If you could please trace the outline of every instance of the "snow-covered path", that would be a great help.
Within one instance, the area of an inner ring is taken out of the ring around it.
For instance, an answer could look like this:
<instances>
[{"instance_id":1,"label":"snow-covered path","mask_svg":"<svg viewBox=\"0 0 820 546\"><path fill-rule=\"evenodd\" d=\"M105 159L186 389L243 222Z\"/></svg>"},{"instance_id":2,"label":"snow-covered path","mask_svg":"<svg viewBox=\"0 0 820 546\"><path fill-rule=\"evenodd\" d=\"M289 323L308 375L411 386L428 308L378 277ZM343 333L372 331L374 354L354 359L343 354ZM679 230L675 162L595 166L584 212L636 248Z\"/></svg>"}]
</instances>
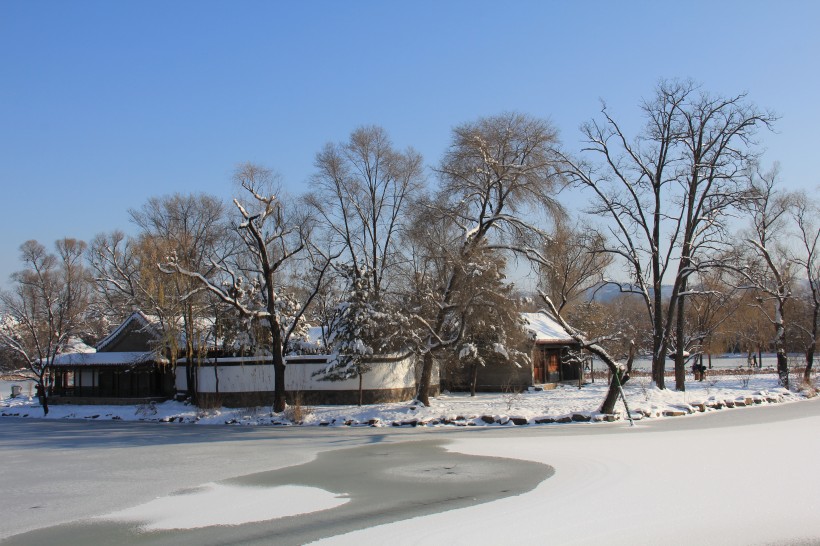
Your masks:
<instances>
[{"instance_id":1,"label":"snow-covered path","mask_svg":"<svg viewBox=\"0 0 820 546\"><path fill-rule=\"evenodd\" d=\"M5 465L2 480L0 538L17 535L11 543L27 543L24 531L129 510L169 496L210 484L241 483L241 476L309 462L320 453L357 446L394 444L407 441L436 440L453 452L541 462L554 467L555 474L524 494L402 521L403 514L373 520L395 522L340 535L349 528L328 526L324 534L330 544L476 544L525 543L636 544L679 543L746 544L820 539L820 499L816 457L820 450L820 402L814 401L729 410L682 418L644 421L631 430L625 423L560 425L520 428L420 429L357 429L226 427L5 419L0 454ZM227 541L233 530L259 529L259 543L277 543L275 522L265 525L251 523L238 527L211 527L213 536ZM147 532L116 537L119 542L175 543L174 536ZM332 469L327 476L313 476L315 484L332 483ZM431 493L447 486L432 482Z\"/></svg>"}]
</instances>

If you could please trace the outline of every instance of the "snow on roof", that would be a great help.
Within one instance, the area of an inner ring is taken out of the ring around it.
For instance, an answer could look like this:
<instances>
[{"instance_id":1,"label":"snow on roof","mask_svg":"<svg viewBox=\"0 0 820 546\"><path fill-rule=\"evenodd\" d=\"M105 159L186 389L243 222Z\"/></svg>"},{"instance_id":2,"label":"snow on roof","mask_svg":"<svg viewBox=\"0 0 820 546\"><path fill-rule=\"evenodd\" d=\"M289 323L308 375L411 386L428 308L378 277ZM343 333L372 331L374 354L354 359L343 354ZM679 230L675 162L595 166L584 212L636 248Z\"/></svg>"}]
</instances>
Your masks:
<instances>
[{"instance_id":1,"label":"snow on roof","mask_svg":"<svg viewBox=\"0 0 820 546\"><path fill-rule=\"evenodd\" d=\"M534 338L535 342L547 342L574 343L572 337L554 320L544 313L540 312L534 313L522 313L522 316L527 324L526 328Z\"/></svg>"},{"instance_id":2,"label":"snow on roof","mask_svg":"<svg viewBox=\"0 0 820 546\"><path fill-rule=\"evenodd\" d=\"M152 326L152 321L145 314L140 311L135 311L118 326L114 331L97 343L96 350L99 351L116 339L121 332L133 321L136 320L141 324L143 328Z\"/></svg>"},{"instance_id":3,"label":"snow on roof","mask_svg":"<svg viewBox=\"0 0 820 546\"><path fill-rule=\"evenodd\" d=\"M124 366L144 363L155 362L163 363L168 362L163 358L158 356L153 352L108 352L86 353L70 353L57 355L54 360L53 365L66 367L73 366Z\"/></svg>"},{"instance_id":4,"label":"snow on roof","mask_svg":"<svg viewBox=\"0 0 820 546\"><path fill-rule=\"evenodd\" d=\"M60 354L85 353L92 353L97 352L95 348L88 345L81 339L75 336L71 336L68 340L65 345L60 352Z\"/></svg>"}]
</instances>

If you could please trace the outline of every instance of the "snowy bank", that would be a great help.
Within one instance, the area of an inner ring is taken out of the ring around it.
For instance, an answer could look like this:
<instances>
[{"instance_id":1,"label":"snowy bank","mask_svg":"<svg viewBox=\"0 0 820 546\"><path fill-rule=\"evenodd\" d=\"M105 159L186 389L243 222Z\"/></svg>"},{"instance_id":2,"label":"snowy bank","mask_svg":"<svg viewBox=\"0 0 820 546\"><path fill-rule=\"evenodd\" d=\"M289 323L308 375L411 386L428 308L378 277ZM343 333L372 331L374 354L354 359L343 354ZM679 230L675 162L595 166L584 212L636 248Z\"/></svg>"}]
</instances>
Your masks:
<instances>
[{"instance_id":1,"label":"snowy bank","mask_svg":"<svg viewBox=\"0 0 820 546\"><path fill-rule=\"evenodd\" d=\"M266 407L200 409L195 406L172 401L131 406L82 405L52 405L47 419L69 419L151 421L166 423L228 424L233 425L372 426L514 426L578 422L593 422L626 418L623 404L619 401L615 417L602 415L596 412L606 392L606 382L598 381L582 387L562 385L553 390L500 393L481 393L474 397L464 393L444 393L434 399L430 407L411 402L374 404L365 406L291 406L282 414L274 414ZM686 392L653 388L647 378L634 378L624 387L632 419L671 417L723 409L800 400L807 396L780 387L775 373L749 376L729 375L710 376L706 381L688 383ZM36 399L25 395L17 398L7 398L0 402L0 416L42 418L42 410Z\"/></svg>"}]
</instances>

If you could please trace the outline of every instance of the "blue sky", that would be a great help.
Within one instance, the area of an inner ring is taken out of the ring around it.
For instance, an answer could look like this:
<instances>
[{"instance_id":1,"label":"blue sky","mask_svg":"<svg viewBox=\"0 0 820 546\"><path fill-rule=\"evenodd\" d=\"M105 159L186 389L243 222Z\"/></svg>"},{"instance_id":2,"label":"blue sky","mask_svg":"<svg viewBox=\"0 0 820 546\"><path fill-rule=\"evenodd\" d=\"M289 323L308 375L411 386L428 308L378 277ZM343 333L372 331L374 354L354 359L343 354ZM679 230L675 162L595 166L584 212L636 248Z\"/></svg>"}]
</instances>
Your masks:
<instances>
[{"instance_id":1,"label":"blue sky","mask_svg":"<svg viewBox=\"0 0 820 546\"><path fill-rule=\"evenodd\" d=\"M377 124L386 128L397 145L417 148L430 166L439 162L453 125L513 109L550 119L558 128L568 150L579 149L579 125L597 114L602 97L621 121L638 126L638 104L661 78L693 78L711 92L729 94L747 91L752 101L781 115L774 134L761 135L768 162L781 161L784 180L796 187L815 188L820 180L813 153L820 121L817 103L820 3L781 1L674 2L442 1L386 2L31 1L3 0L0 9L0 286L19 265L17 247L32 237L48 245L64 235L89 240L98 232L129 228L127 209L139 207L150 195L202 191L229 197L231 172L237 163L251 160L279 170L292 193L302 193L312 172L314 155L325 142L343 140L359 124Z\"/></svg>"}]
</instances>

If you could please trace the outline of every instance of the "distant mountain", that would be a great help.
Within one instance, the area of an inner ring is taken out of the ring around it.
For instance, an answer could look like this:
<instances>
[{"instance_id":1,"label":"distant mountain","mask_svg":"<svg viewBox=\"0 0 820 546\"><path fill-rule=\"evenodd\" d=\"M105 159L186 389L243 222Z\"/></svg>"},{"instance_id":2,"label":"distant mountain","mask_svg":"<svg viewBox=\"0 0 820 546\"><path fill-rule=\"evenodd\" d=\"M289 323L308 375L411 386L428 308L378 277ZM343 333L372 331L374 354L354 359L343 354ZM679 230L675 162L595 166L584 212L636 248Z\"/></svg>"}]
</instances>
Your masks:
<instances>
[{"instance_id":1,"label":"distant mountain","mask_svg":"<svg viewBox=\"0 0 820 546\"><path fill-rule=\"evenodd\" d=\"M586 297L587 301L609 302L623 295L628 297L631 293L623 292L617 284L604 283L600 283L590 288L586 292ZM670 295L672 291L672 285L662 285L661 290L664 297ZM623 290L628 290L633 287L635 291L639 291L637 285L632 285L628 283L622 283ZM639 297L639 294L633 294L631 296ZM650 291L650 295L654 291Z\"/></svg>"}]
</instances>

